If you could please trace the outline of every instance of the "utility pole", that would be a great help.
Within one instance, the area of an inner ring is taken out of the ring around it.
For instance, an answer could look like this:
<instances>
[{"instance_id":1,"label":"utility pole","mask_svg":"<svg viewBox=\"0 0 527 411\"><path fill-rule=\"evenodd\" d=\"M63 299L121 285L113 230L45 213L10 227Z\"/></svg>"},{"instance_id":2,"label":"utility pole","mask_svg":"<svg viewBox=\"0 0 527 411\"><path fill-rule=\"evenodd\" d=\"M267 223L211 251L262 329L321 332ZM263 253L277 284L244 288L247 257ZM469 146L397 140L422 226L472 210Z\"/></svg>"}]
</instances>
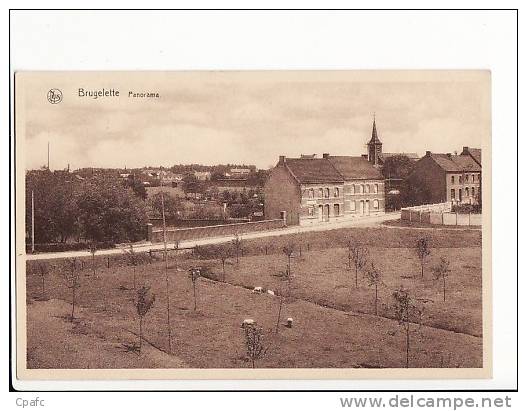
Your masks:
<instances>
[{"instance_id":1,"label":"utility pole","mask_svg":"<svg viewBox=\"0 0 527 411\"><path fill-rule=\"evenodd\" d=\"M165 276L167 299L167 315L168 337L168 351L170 355L172 353L171 346L171 333L170 310L170 299L169 286L168 265L167 244L166 227L166 223L164 202L163 179L162 175L160 172L161 201L162 213L163 235L164 250L165 270Z\"/></svg>"},{"instance_id":2,"label":"utility pole","mask_svg":"<svg viewBox=\"0 0 527 411\"><path fill-rule=\"evenodd\" d=\"M48 140L47 147L47 166L49 172L50 169L50 144Z\"/></svg>"},{"instance_id":3,"label":"utility pole","mask_svg":"<svg viewBox=\"0 0 527 411\"><path fill-rule=\"evenodd\" d=\"M34 190L32 190L31 193L31 227L32 247L32 253L36 252L35 251L35 239L34 220Z\"/></svg>"}]
</instances>

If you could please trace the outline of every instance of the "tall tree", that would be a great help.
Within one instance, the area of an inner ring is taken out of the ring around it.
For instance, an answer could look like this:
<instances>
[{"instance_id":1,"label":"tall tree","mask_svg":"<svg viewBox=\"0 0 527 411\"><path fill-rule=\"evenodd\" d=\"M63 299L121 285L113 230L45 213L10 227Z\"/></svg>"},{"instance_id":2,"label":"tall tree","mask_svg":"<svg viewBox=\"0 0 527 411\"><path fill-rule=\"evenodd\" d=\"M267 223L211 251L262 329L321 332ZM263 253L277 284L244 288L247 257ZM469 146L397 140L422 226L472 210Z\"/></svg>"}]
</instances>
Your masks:
<instances>
[{"instance_id":1,"label":"tall tree","mask_svg":"<svg viewBox=\"0 0 527 411\"><path fill-rule=\"evenodd\" d=\"M429 242L430 242L428 237L423 237L419 238L416 244L416 252L420 261L421 269L421 276L423 279L424 275L424 268L426 261L428 257L431 253Z\"/></svg>"}]
</instances>

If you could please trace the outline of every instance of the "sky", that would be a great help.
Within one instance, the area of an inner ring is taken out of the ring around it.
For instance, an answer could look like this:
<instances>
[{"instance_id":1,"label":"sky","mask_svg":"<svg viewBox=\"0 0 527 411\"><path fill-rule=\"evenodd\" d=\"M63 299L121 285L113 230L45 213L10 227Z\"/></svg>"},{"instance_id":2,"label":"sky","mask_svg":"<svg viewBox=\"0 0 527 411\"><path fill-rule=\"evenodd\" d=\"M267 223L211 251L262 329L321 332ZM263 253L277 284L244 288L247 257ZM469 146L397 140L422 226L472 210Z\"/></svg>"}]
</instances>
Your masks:
<instances>
[{"instance_id":1,"label":"sky","mask_svg":"<svg viewBox=\"0 0 527 411\"><path fill-rule=\"evenodd\" d=\"M17 73L16 84L17 136L25 136L24 154L26 170L47 164L47 144L50 143L50 169L93 167L129 168L194 163L213 165L222 163L253 164L260 168L274 166L280 154L295 158L301 154L359 155L367 152L365 144L371 136L373 113L384 152L415 152L422 156L427 149L436 152L460 152L463 146L480 147L490 132L490 74L485 71L345 71L205 72L151 72ZM85 90L119 89L119 97L92 98L78 96L79 87ZM50 88L60 89L64 99L59 104L50 104L46 96ZM129 98L130 92L159 92L160 98Z\"/></svg>"}]
</instances>

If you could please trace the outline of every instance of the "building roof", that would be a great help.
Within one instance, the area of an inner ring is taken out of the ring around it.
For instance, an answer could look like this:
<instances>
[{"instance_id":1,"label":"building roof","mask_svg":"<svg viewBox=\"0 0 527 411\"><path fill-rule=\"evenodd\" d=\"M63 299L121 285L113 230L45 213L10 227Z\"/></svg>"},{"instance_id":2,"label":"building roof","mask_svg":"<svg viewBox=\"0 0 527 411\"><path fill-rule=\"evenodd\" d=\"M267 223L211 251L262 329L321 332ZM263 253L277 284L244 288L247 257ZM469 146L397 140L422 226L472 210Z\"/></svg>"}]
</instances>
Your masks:
<instances>
[{"instance_id":1,"label":"building roof","mask_svg":"<svg viewBox=\"0 0 527 411\"><path fill-rule=\"evenodd\" d=\"M333 156L325 155L325 158L290 158L284 159L286 167L299 183L342 183L347 180L358 179L383 179L383 177L378 169L373 166L367 159L361 156Z\"/></svg>"},{"instance_id":2,"label":"building roof","mask_svg":"<svg viewBox=\"0 0 527 411\"><path fill-rule=\"evenodd\" d=\"M412 160L417 160L419 159L419 155L416 153L406 153L402 152L398 153L388 153L384 152L379 155L382 159L384 159L397 156L405 156Z\"/></svg>"},{"instance_id":3,"label":"building roof","mask_svg":"<svg viewBox=\"0 0 527 411\"><path fill-rule=\"evenodd\" d=\"M378 169L373 166L367 159L361 156L328 156L328 159L340 174L344 180L357 179L383 179L383 177Z\"/></svg>"},{"instance_id":4,"label":"building roof","mask_svg":"<svg viewBox=\"0 0 527 411\"><path fill-rule=\"evenodd\" d=\"M341 183L345 180L333 166L331 162L324 158L320 159L314 158L288 158L284 160L286 166L298 182L303 183Z\"/></svg>"},{"instance_id":5,"label":"building roof","mask_svg":"<svg viewBox=\"0 0 527 411\"><path fill-rule=\"evenodd\" d=\"M467 155L471 156L481 167L481 150L480 148L476 148L464 147L462 152L461 155Z\"/></svg>"},{"instance_id":6,"label":"building roof","mask_svg":"<svg viewBox=\"0 0 527 411\"><path fill-rule=\"evenodd\" d=\"M477 162L471 157L467 155L456 155L440 154L434 153L429 155L444 171L451 172L464 172L469 171L480 172L481 168Z\"/></svg>"}]
</instances>

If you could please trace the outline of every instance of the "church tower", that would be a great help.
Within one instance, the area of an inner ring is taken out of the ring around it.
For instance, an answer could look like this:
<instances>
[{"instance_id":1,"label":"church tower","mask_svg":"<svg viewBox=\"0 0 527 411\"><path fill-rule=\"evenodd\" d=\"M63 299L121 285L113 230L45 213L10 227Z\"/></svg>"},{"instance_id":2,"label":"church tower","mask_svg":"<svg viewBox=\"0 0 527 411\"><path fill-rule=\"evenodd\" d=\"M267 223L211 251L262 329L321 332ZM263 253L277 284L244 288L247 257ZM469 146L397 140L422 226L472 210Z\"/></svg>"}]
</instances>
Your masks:
<instances>
[{"instance_id":1,"label":"church tower","mask_svg":"<svg viewBox=\"0 0 527 411\"><path fill-rule=\"evenodd\" d=\"M379 158L382 154L382 143L378 138L376 126L375 116L374 114L373 122L372 135L370 140L367 144L368 148L368 161L376 166L380 164Z\"/></svg>"}]
</instances>

